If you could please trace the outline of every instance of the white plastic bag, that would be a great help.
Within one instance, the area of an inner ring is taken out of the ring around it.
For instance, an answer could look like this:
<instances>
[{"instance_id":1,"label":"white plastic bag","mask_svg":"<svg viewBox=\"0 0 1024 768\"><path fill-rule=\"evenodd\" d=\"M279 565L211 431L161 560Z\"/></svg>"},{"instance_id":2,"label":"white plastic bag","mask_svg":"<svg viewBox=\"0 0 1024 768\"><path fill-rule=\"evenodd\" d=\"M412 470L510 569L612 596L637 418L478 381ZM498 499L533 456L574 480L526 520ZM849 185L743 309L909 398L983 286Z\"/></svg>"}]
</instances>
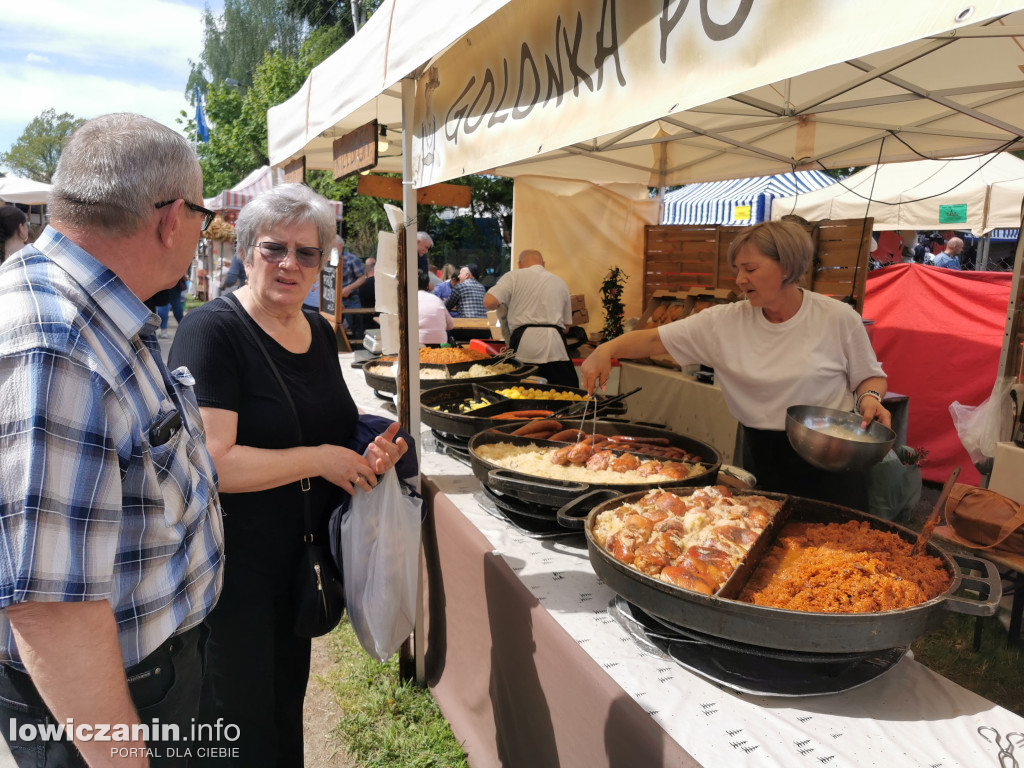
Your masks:
<instances>
[{"instance_id":1,"label":"white plastic bag","mask_svg":"<svg viewBox=\"0 0 1024 768\"><path fill-rule=\"evenodd\" d=\"M354 493L349 509L341 519L342 558L347 608L351 624L363 649L378 661L384 661L391 657L411 633L415 625L420 541L421 501L399 482L395 470L391 468L372 491Z\"/></svg>"},{"instance_id":2,"label":"white plastic bag","mask_svg":"<svg viewBox=\"0 0 1024 768\"><path fill-rule=\"evenodd\" d=\"M1009 440L1013 430L1011 403L1009 397L1010 387L1014 380L1010 378L999 378L996 382L989 398L977 406L965 406L956 401L949 405L949 409L960 440L973 462L977 464L995 456L996 443Z\"/></svg>"}]
</instances>

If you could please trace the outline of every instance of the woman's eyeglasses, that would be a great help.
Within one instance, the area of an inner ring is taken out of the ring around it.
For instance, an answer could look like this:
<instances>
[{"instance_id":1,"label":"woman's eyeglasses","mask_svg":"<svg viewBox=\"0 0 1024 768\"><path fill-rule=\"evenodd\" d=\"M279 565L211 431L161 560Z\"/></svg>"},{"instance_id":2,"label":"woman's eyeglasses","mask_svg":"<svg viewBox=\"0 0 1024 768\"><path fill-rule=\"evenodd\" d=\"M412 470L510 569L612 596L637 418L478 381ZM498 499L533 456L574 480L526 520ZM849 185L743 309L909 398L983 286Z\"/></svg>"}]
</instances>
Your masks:
<instances>
[{"instance_id":1,"label":"woman's eyeglasses","mask_svg":"<svg viewBox=\"0 0 1024 768\"><path fill-rule=\"evenodd\" d=\"M271 241L263 241L255 245L262 256L268 263L277 264L284 260L291 249L282 244ZM299 265L305 268L319 267L322 261L323 251L318 248L307 246L294 249L296 261Z\"/></svg>"}]
</instances>

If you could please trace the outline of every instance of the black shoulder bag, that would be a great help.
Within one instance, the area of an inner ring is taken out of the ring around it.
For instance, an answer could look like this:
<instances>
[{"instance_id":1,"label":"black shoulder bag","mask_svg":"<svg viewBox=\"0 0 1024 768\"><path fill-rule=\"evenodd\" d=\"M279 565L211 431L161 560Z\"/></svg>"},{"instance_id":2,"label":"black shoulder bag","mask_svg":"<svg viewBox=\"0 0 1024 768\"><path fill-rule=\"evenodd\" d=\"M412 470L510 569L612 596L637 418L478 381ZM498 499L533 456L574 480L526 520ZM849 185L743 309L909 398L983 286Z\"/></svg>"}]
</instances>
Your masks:
<instances>
[{"instance_id":1,"label":"black shoulder bag","mask_svg":"<svg viewBox=\"0 0 1024 768\"><path fill-rule=\"evenodd\" d=\"M341 620L345 606L343 579L327 544L314 541L313 523L309 497L310 478L303 478L300 482L304 507L305 528L303 553L293 580L292 590L295 600L296 613L294 630L297 636L311 638L326 634L335 628ZM239 317L244 327L263 354L269 368L274 375L294 416L300 445L304 444L298 413L285 383L264 344L250 325L245 313L234 297L224 297L225 301Z\"/></svg>"}]
</instances>

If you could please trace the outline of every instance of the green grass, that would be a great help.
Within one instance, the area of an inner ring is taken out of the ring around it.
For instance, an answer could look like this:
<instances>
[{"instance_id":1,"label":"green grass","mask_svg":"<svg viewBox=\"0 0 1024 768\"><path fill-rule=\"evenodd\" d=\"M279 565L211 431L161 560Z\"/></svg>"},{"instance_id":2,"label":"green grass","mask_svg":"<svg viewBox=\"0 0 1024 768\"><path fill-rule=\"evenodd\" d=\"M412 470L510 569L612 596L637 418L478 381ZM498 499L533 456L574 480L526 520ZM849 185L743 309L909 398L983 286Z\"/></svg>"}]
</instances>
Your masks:
<instances>
[{"instance_id":1,"label":"green grass","mask_svg":"<svg viewBox=\"0 0 1024 768\"><path fill-rule=\"evenodd\" d=\"M331 658L339 665L328 681L342 710L342 716L334 732L341 745L361 768L391 768L398 766L413 768L469 768L466 756L428 690L399 680L397 656L382 664L373 659L362 650L346 617L330 637Z\"/></svg>"},{"instance_id":2,"label":"green grass","mask_svg":"<svg viewBox=\"0 0 1024 768\"><path fill-rule=\"evenodd\" d=\"M942 628L923 637L912 645L915 659L939 674L1019 715L1024 716L1024 666L1021 647L1007 647L1007 632L1000 621L993 618L984 618L981 647L977 654L973 649L975 618L961 614L950 614Z\"/></svg>"}]
</instances>

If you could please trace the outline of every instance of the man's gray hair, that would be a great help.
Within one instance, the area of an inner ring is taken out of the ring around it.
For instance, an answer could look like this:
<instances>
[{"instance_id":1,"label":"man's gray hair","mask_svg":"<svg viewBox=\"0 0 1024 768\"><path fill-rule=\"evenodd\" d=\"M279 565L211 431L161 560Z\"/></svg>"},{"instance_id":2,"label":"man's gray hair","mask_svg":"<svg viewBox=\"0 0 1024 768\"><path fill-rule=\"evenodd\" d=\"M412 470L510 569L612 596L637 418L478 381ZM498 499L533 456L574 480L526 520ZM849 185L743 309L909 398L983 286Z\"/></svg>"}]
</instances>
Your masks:
<instances>
[{"instance_id":1,"label":"man's gray hair","mask_svg":"<svg viewBox=\"0 0 1024 768\"><path fill-rule=\"evenodd\" d=\"M252 264L252 251L256 244L256 238L272 229L285 226L314 224L318 234L317 246L322 250L321 269L326 263L337 232L334 208L328 200L303 184L289 183L276 186L258 196L246 205L239 214L236 225L237 254L247 266Z\"/></svg>"},{"instance_id":2,"label":"man's gray hair","mask_svg":"<svg viewBox=\"0 0 1024 768\"><path fill-rule=\"evenodd\" d=\"M425 242L429 247L433 247L433 239L427 232L423 231L418 231L417 238L418 242Z\"/></svg>"},{"instance_id":3,"label":"man's gray hair","mask_svg":"<svg viewBox=\"0 0 1024 768\"><path fill-rule=\"evenodd\" d=\"M98 117L85 123L73 133L62 152L54 175L49 204L49 213L54 223L65 223L77 228L97 228L114 235L128 236L137 233L153 213L157 203L180 198L196 204L202 204L194 198L202 192L202 174L196 154L185 138L173 130L151 119L132 113L115 113Z\"/></svg>"}]
</instances>

